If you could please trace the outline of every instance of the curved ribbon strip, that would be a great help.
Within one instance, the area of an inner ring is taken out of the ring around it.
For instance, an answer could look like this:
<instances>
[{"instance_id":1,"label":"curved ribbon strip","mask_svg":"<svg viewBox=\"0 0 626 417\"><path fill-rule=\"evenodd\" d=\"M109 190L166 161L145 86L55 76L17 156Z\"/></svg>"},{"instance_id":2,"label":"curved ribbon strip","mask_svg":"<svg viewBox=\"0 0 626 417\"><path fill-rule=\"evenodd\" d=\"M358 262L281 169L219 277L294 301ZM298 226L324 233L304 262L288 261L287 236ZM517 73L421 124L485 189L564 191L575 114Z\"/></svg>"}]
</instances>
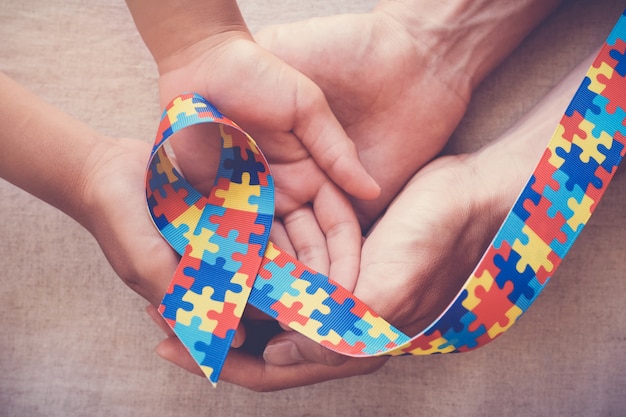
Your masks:
<instances>
[{"instance_id":1,"label":"curved ribbon strip","mask_svg":"<svg viewBox=\"0 0 626 417\"><path fill-rule=\"evenodd\" d=\"M467 351L484 345L504 332L526 311L545 286L590 217L623 157L626 141L626 12L620 18L583 81L530 179L481 260L451 304L426 330L412 338L393 327L347 290L301 263L268 241L274 208L273 183L267 162L253 140L199 95L188 94L178 97L165 109L147 170L146 189L149 210L156 227L182 258L159 310L210 380L216 382L244 308L249 303L300 333L337 352L352 356L423 354ZM188 126L199 123L219 123L223 145L219 169L213 190L205 198L174 169L162 146L171 135Z\"/></svg>"}]
</instances>

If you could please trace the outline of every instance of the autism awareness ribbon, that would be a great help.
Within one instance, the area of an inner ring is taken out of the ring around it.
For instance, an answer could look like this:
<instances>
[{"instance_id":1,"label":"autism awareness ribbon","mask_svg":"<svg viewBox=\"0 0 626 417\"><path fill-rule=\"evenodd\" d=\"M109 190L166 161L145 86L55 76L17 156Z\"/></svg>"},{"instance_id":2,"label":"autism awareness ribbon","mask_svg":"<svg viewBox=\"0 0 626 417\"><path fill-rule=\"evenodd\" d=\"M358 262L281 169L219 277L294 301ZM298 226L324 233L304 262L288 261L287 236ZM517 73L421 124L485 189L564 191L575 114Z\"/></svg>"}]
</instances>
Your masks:
<instances>
[{"instance_id":1,"label":"autism awareness ribbon","mask_svg":"<svg viewBox=\"0 0 626 417\"><path fill-rule=\"evenodd\" d=\"M269 165L254 140L201 96L190 92L175 98L164 110L146 173L146 197L152 220L162 235L181 256L180 263L158 310L213 384L217 381L244 308L249 304L331 350L350 356L417 355L468 351L483 346L510 328L529 307L546 285L595 209L625 153L626 133L626 11L620 18L582 82L533 173L487 250L455 298L433 323L418 335L411 337L399 331L351 293L325 276L304 265L268 240L274 213L274 185ZM213 188L207 197L195 190L175 168L168 158L163 145L172 135L186 127L204 123L219 125L222 144L219 166Z\"/></svg>"}]
</instances>

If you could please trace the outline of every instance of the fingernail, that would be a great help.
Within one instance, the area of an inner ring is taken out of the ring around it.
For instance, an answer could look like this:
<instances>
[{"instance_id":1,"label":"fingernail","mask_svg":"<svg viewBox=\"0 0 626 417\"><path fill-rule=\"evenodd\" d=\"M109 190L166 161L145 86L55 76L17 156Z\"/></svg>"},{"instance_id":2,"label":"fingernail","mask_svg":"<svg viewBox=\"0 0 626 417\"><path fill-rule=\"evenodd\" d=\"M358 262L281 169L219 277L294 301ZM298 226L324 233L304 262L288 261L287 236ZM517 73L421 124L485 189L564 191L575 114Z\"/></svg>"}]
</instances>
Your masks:
<instances>
[{"instance_id":1,"label":"fingernail","mask_svg":"<svg viewBox=\"0 0 626 417\"><path fill-rule=\"evenodd\" d=\"M263 355L265 361L274 365L281 365L279 366L292 365L301 362L304 360L296 345L292 342L287 340L283 340L266 346Z\"/></svg>"}]
</instances>

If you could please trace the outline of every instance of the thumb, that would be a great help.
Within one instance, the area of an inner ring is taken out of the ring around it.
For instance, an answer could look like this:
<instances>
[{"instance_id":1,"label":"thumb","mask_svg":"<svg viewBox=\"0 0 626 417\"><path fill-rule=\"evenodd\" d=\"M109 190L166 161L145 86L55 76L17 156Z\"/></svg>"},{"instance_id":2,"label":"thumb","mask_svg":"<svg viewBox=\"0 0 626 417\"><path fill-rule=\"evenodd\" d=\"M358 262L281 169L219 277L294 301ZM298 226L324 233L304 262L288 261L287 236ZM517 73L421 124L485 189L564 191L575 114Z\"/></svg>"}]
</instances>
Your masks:
<instances>
[{"instance_id":1,"label":"thumb","mask_svg":"<svg viewBox=\"0 0 626 417\"><path fill-rule=\"evenodd\" d=\"M295 332L283 332L270 340L267 345L263 353L263 357L265 361L273 365L285 366L305 362L311 362L335 367L340 365L347 361L349 357L336 353L313 341Z\"/></svg>"}]
</instances>

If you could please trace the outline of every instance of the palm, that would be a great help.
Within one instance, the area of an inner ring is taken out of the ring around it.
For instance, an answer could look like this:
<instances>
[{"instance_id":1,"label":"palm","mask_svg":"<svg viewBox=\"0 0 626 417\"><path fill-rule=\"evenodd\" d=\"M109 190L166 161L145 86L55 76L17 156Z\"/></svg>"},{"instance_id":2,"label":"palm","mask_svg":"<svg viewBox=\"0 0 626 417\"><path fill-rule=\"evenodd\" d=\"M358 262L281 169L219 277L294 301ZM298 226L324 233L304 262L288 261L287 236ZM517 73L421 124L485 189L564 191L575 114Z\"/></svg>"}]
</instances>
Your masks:
<instances>
[{"instance_id":1,"label":"palm","mask_svg":"<svg viewBox=\"0 0 626 417\"><path fill-rule=\"evenodd\" d=\"M409 178L423 165L440 151L465 111L469 92L459 95L444 83L437 56L424 45L416 42L389 16L378 13L359 15L341 15L267 28L256 36L258 42L313 80L324 92L333 111L350 137L355 141L364 165L384 189L381 197L373 202L356 201L355 205L364 226L377 217Z\"/></svg>"}]
</instances>

